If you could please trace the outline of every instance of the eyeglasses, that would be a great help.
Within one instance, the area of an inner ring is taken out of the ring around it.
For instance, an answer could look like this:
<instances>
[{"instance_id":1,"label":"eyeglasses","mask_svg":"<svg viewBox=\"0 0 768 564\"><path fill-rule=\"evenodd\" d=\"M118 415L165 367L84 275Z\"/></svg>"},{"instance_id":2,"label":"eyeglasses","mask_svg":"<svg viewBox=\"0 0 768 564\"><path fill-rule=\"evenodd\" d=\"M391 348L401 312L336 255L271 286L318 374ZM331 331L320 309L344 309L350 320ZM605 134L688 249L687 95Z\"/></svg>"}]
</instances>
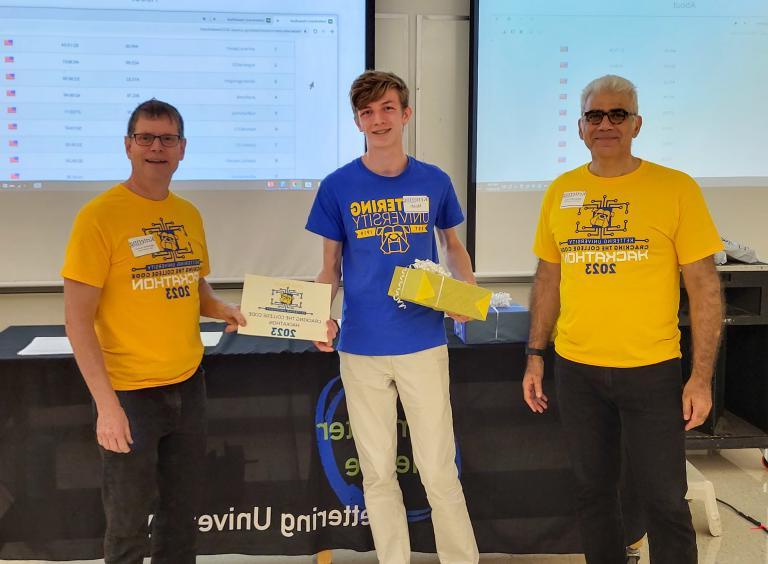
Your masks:
<instances>
[{"instance_id":1,"label":"eyeglasses","mask_svg":"<svg viewBox=\"0 0 768 564\"><path fill-rule=\"evenodd\" d=\"M154 144L155 139L160 139L161 146L169 148L177 146L181 139L180 135L165 134L163 135L155 135L147 133L135 133L130 135L138 146L150 146Z\"/></svg>"},{"instance_id":2,"label":"eyeglasses","mask_svg":"<svg viewBox=\"0 0 768 564\"><path fill-rule=\"evenodd\" d=\"M618 125L624 122L628 117L638 115L636 114L620 108L612 109L607 111L597 110L590 110L583 113L583 118L592 125L598 125L602 123L604 117L607 116L611 124Z\"/></svg>"}]
</instances>

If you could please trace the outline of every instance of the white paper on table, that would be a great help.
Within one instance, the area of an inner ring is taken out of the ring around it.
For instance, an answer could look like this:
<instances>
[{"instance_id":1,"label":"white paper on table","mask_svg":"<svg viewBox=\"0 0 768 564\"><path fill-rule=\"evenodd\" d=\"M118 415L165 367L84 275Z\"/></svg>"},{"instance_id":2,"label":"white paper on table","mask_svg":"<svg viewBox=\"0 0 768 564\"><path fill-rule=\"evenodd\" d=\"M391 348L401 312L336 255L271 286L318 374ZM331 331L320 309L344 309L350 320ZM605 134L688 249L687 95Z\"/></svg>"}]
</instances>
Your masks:
<instances>
[{"instance_id":1,"label":"white paper on table","mask_svg":"<svg viewBox=\"0 0 768 564\"><path fill-rule=\"evenodd\" d=\"M63 354L72 354L72 347L67 337L35 337L29 344L16 354L23 356L58 355Z\"/></svg>"},{"instance_id":2,"label":"white paper on table","mask_svg":"<svg viewBox=\"0 0 768 564\"><path fill-rule=\"evenodd\" d=\"M204 347L213 347L218 345L223 333L222 331L201 331L201 339Z\"/></svg>"},{"instance_id":3,"label":"white paper on table","mask_svg":"<svg viewBox=\"0 0 768 564\"><path fill-rule=\"evenodd\" d=\"M17 355L22 356L36 356L51 355L74 354L71 345L67 337L35 337L29 344L18 352ZM202 342L205 347L212 347L218 344L222 335L222 331L201 331L200 333Z\"/></svg>"}]
</instances>

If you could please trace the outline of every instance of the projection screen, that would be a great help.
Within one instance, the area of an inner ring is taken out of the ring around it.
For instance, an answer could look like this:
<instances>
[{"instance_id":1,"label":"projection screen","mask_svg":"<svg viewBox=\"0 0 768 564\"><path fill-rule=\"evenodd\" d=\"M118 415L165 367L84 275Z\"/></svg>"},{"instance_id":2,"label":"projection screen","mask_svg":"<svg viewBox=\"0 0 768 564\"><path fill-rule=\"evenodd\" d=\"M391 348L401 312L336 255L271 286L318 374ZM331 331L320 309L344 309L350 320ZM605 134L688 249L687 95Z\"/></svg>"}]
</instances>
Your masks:
<instances>
[{"instance_id":1,"label":"projection screen","mask_svg":"<svg viewBox=\"0 0 768 564\"><path fill-rule=\"evenodd\" d=\"M80 206L99 192L128 177L131 169L122 144L128 117L138 103L153 97L176 105L185 119L187 150L171 188L199 206L205 222L212 265L211 281L239 281L248 273L309 278L320 268L321 242L302 228L321 178L363 152L363 139L354 124L346 93L353 78L373 63L373 0L162 0L0 1L0 281L4 286L42 286L60 283L58 272L72 221Z\"/></svg>"},{"instance_id":2,"label":"projection screen","mask_svg":"<svg viewBox=\"0 0 768 564\"><path fill-rule=\"evenodd\" d=\"M768 206L768 163L765 136L768 126L765 98L768 90L768 3L757 0L711 1L571 1L475 0L472 12L473 40L470 119L471 126L469 179L470 207L475 206L474 256L477 273L487 276L523 276L532 274L536 263L531 247L543 191L556 176L591 160L588 152L578 135L581 90L590 80L609 73L625 76L637 85L643 128L632 147L635 156L685 171L699 180L721 233L765 249L766 237L760 234Z\"/></svg>"}]
</instances>

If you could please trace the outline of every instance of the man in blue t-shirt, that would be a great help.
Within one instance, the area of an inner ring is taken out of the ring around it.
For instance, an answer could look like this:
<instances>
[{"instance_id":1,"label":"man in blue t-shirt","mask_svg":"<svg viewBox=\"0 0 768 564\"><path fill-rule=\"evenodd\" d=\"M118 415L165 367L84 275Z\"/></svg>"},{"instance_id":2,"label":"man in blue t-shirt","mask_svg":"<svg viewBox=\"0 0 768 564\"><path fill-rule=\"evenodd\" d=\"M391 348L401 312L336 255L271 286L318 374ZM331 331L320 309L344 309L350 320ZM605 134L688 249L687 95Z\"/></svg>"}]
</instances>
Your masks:
<instances>
[{"instance_id":1,"label":"man in blue t-shirt","mask_svg":"<svg viewBox=\"0 0 768 564\"><path fill-rule=\"evenodd\" d=\"M362 470L366 506L379 562L383 564L405 564L411 560L406 514L396 476L396 401L399 394L410 429L415 462L430 503L438 555L442 563L474 564L480 560L455 461L455 448L449 392L448 358L442 313L414 304L395 301L386 294L396 266L408 266L417 259L438 261L435 229L449 269L459 279L475 284L470 258L454 229L464 218L449 177L438 168L407 156L403 149L403 131L412 114L406 84L394 74L368 70L353 82L350 93L355 122L367 141L367 153L329 175L321 184L305 228L323 237L323 267L316 281L332 284L332 296L336 295L343 270L344 288L343 323L338 347L350 421ZM316 343L321 350L330 351L336 327L329 328L329 343Z\"/></svg>"}]
</instances>

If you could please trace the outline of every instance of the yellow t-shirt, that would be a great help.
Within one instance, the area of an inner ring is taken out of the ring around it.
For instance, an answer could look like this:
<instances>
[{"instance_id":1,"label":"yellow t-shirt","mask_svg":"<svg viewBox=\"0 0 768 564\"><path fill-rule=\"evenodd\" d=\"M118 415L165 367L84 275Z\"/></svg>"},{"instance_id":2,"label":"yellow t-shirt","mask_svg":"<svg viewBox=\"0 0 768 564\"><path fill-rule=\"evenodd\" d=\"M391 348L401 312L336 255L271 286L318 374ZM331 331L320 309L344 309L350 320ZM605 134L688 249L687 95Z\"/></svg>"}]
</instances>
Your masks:
<instances>
[{"instance_id":1,"label":"yellow t-shirt","mask_svg":"<svg viewBox=\"0 0 768 564\"><path fill-rule=\"evenodd\" d=\"M164 201L153 201L134 194L120 183L92 200L81 209L74 223L61 272L62 277L102 288L95 326L113 388L117 390L130 390L167 385L183 381L192 375L201 361L203 350L199 330L200 307L197 281L210 272L202 220L198 211L191 203L171 193Z\"/></svg>"},{"instance_id":2,"label":"yellow t-shirt","mask_svg":"<svg viewBox=\"0 0 768 564\"><path fill-rule=\"evenodd\" d=\"M552 183L544 197L533 250L541 260L561 264L560 313L556 328L555 348L559 355L571 361L598 366L621 367L642 366L680 357L678 318L679 300L679 265L694 262L722 249L722 245L699 188L693 179L681 172L643 161L637 170L624 176L606 178L593 175L585 165L562 175Z\"/></svg>"}]
</instances>

